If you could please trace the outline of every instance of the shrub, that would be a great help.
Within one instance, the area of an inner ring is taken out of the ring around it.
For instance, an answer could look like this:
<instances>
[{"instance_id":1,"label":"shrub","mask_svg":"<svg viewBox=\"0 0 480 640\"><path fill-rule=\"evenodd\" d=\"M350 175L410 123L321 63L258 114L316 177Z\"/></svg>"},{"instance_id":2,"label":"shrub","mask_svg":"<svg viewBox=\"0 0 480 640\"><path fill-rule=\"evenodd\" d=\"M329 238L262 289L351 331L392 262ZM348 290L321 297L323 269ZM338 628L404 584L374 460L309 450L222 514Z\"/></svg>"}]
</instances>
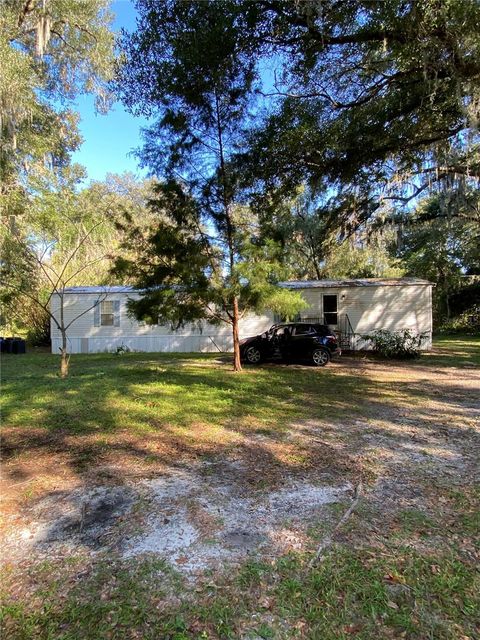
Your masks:
<instances>
[{"instance_id":1,"label":"shrub","mask_svg":"<svg viewBox=\"0 0 480 640\"><path fill-rule=\"evenodd\" d=\"M119 347L118 345L115 352L115 355L120 355L131 352L131 349L127 346L122 343Z\"/></svg>"},{"instance_id":2,"label":"shrub","mask_svg":"<svg viewBox=\"0 0 480 640\"><path fill-rule=\"evenodd\" d=\"M472 307L457 317L443 323L438 329L438 333L445 334L453 334L458 333L470 335L480 335L480 303Z\"/></svg>"},{"instance_id":3,"label":"shrub","mask_svg":"<svg viewBox=\"0 0 480 640\"><path fill-rule=\"evenodd\" d=\"M381 329L370 334L361 336L371 343L374 351L387 358L409 359L419 357L421 346L424 336L414 333L408 329L397 331L392 331Z\"/></svg>"},{"instance_id":4,"label":"shrub","mask_svg":"<svg viewBox=\"0 0 480 640\"><path fill-rule=\"evenodd\" d=\"M45 318L42 317L38 322L32 324L29 329L27 335L28 342L33 346L43 346L50 345L50 320L48 316Z\"/></svg>"}]
</instances>

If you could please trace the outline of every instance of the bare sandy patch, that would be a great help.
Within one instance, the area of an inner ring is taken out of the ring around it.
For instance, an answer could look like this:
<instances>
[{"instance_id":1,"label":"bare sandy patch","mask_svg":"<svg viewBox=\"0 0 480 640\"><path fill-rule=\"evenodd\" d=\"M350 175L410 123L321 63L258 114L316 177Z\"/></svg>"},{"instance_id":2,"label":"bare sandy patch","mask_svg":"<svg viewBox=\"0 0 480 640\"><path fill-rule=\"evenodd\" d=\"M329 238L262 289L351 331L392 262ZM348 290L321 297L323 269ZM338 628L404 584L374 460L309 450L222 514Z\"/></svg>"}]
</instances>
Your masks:
<instances>
[{"instance_id":1,"label":"bare sandy patch","mask_svg":"<svg viewBox=\"0 0 480 640\"><path fill-rule=\"evenodd\" d=\"M310 542L306 530L313 523L328 519L327 504L348 501L353 489L350 483L328 485L286 476L282 486L274 491L256 491L246 496L242 482L244 467L238 460L230 463L202 463L155 478L113 487L105 486L57 493L39 501L29 511L5 540L8 558L60 557L79 552L94 554L110 551L120 554L125 560L153 554L169 562L183 574L191 575L227 564L237 564L252 556L273 557L291 550L304 550Z\"/></svg>"},{"instance_id":2,"label":"bare sandy patch","mask_svg":"<svg viewBox=\"0 0 480 640\"><path fill-rule=\"evenodd\" d=\"M259 492L246 498L236 481L222 481L220 477L213 477L189 471L172 476L148 481L144 483L153 493L154 498L145 531L130 541L124 552L124 557L137 556L146 553L154 553L166 557L178 565L183 572L191 573L226 562L233 563L241 562L250 555L275 556L292 549L302 549L306 543L306 528L314 521L325 517L324 505L345 500L353 488L349 483L336 486L323 486L300 482L287 478L284 486L279 491ZM208 514L209 526L202 531L202 523L198 521L198 512Z\"/></svg>"}]
</instances>

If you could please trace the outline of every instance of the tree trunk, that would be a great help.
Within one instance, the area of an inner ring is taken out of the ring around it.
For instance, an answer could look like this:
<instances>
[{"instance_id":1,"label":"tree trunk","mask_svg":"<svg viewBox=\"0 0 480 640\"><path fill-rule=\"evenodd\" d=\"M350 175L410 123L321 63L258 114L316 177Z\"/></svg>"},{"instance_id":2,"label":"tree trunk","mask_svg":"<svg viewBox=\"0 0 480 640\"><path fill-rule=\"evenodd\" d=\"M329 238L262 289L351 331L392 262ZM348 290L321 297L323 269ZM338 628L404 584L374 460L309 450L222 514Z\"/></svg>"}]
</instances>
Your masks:
<instances>
[{"instance_id":1,"label":"tree trunk","mask_svg":"<svg viewBox=\"0 0 480 640\"><path fill-rule=\"evenodd\" d=\"M227 174L223 144L223 135L218 95L215 90L216 117L219 151L220 169L221 179L223 190L223 204L226 227L226 237L228 248L228 256L230 272L230 286L235 287L236 283L234 280L235 264L234 229L232 222L230 207L233 195L227 185ZM232 325L234 356L234 371L238 372L242 370L240 355L239 332L239 316L238 297L234 293L232 302L233 306L231 319Z\"/></svg>"},{"instance_id":2,"label":"tree trunk","mask_svg":"<svg viewBox=\"0 0 480 640\"><path fill-rule=\"evenodd\" d=\"M238 372L242 370L240 355L239 327L239 315L238 300L236 295L233 300L233 307L232 330L233 336L234 358L234 371Z\"/></svg>"},{"instance_id":3,"label":"tree trunk","mask_svg":"<svg viewBox=\"0 0 480 640\"><path fill-rule=\"evenodd\" d=\"M60 350L61 352L61 364L60 368L61 378L65 378L68 376L69 368L69 355L67 351L67 339L66 332L62 331L62 346Z\"/></svg>"}]
</instances>

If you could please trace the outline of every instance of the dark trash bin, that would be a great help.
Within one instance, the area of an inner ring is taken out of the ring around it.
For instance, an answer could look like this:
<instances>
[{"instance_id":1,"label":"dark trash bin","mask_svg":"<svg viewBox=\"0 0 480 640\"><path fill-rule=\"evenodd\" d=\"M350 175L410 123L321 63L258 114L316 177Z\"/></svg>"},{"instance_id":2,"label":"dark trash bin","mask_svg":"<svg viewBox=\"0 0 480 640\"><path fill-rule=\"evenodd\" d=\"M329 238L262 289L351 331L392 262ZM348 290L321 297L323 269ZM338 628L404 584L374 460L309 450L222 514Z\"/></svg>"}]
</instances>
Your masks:
<instances>
[{"instance_id":1,"label":"dark trash bin","mask_svg":"<svg viewBox=\"0 0 480 640\"><path fill-rule=\"evenodd\" d=\"M5 353L12 353L12 345L14 338L10 337L8 337L3 340L2 345L2 352Z\"/></svg>"},{"instance_id":2,"label":"dark trash bin","mask_svg":"<svg viewBox=\"0 0 480 640\"><path fill-rule=\"evenodd\" d=\"M17 354L24 354L26 351L26 343L24 339L16 338L12 341L12 353Z\"/></svg>"}]
</instances>

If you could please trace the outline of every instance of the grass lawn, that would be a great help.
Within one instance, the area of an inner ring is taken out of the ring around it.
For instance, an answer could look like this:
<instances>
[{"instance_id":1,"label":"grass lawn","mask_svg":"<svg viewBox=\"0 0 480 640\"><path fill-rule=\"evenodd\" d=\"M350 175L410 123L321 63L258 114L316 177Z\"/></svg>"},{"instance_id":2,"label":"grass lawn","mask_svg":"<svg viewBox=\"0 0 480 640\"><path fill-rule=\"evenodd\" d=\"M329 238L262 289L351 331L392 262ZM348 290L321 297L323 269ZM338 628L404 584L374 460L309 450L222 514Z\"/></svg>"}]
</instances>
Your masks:
<instances>
[{"instance_id":1,"label":"grass lawn","mask_svg":"<svg viewBox=\"0 0 480 640\"><path fill-rule=\"evenodd\" d=\"M43 352L2 358L3 496L2 522L3 536L2 627L10 639L253 638L371 639L395 638L475 640L480 630L479 529L480 338L456 336L437 339L434 350L414 362L384 362L360 355L344 358L324 368L266 365L234 375L226 356L173 354L73 355L69 379L58 378L58 357ZM310 564L318 546L328 538L352 501L353 488L363 485L360 502L317 564ZM152 553L147 531L170 553ZM129 546L139 539L146 553L128 553Z\"/></svg>"}]
</instances>

